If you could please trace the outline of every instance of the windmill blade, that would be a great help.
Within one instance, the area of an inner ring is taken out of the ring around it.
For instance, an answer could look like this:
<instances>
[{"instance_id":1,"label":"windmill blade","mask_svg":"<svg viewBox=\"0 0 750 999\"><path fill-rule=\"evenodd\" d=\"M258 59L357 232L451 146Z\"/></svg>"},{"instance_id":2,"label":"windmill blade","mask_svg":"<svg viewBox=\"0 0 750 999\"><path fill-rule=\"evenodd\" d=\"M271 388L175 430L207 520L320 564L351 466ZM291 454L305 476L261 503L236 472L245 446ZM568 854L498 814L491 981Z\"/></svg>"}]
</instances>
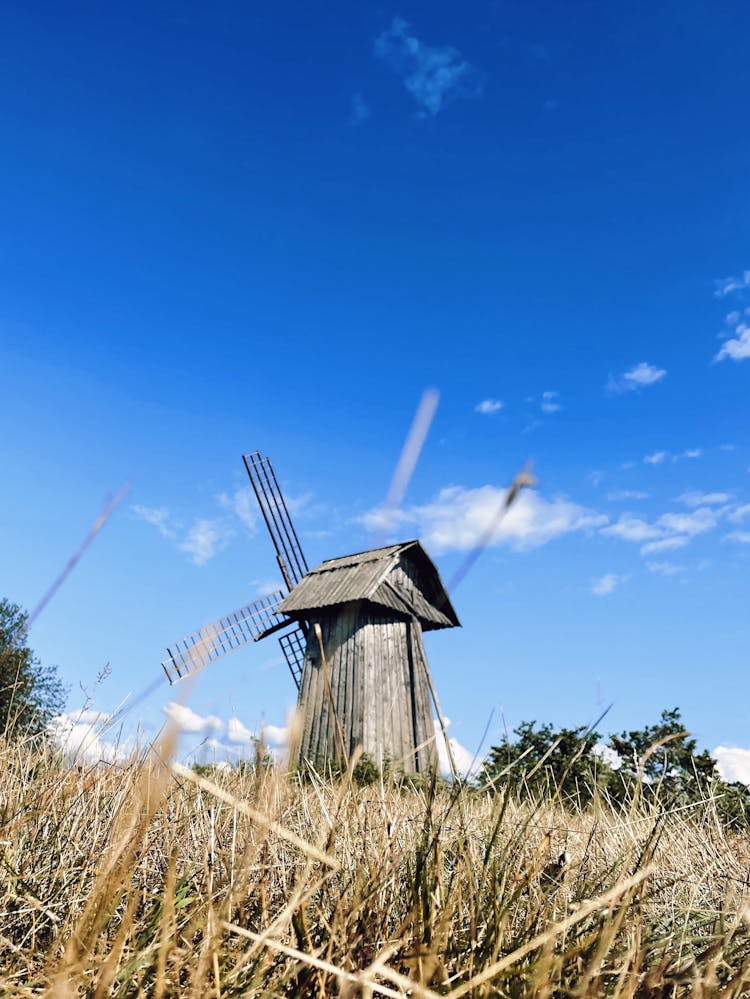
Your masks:
<instances>
[{"instance_id":1,"label":"windmill blade","mask_svg":"<svg viewBox=\"0 0 750 999\"><path fill-rule=\"evenodd\" d=\"M161 664L171 684L200 670L225 654L233 650L292 624L289 618L275 612L283 597L283 593L279 591L262 597L193 633L167 648L167 659Z\"/></svg>"},{"instance_id":2,"label":"windmill blade","mask_svg":"<svg viewBox=\"0 0 750 999\"><path fill-rule=\"evenodd\" d=\"M283 496L269 459L264 457L258 451L242 457L264 519L276 551L277 562L290 592L308 571L308 566Z\"/></svg>"},{"instance_id":3,"label":"windmill blade","mask_svg":"<svg viewBox=\"0 0 750 999\"><path fill-rule=\"evenodd\" d=\"M279 642L298 691L301 686L302 676L307 638L306 632L299 626L280 636Z\"/></svg>"}]
</instances>

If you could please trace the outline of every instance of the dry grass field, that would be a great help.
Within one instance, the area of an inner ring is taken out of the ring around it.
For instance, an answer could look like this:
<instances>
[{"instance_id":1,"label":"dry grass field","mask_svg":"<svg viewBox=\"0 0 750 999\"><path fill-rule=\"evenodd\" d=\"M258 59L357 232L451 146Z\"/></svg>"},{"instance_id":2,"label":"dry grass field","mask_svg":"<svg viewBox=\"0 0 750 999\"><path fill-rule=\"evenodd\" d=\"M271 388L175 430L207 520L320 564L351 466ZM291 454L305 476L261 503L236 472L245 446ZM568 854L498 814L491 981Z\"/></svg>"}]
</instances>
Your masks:
<instances>
[{"instance_id":1,"label":"dry grass field","mask_svg":"<svg viewBox=\"0 0 750 999\"><path fill-rule=\"evenodd\" d=\"M265 767L214 771L202 777L171 764L169 737L150 758L119 767L68 768L51 752L13 743L1 744L0 995L9 996L483 996L738 996L750 994L750 840L722 828L711 802L674 812L633 802L627 813L616 814L601 801L579 815L564 810L554 799L535 803L516 800L512 782L493 795L465 788L397 786L307 779Z\"/></svg>"}]
</instances>

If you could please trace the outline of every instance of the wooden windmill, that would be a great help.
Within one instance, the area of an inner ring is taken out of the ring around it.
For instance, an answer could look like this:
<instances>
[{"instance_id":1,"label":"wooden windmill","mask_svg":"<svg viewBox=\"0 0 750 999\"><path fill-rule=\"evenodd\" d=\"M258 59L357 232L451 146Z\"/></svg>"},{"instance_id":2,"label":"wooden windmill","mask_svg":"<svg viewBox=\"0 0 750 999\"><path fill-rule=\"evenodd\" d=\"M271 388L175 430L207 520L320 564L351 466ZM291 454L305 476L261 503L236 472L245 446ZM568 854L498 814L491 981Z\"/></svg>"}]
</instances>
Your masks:
<instances>
[{"instance_id":1,"label":"wooden windmill","mask_svg":"<svg viewBox=\"0 0 750 999\"><path fill-rule=\"evenodd\" d=\"M382 766L387 760L404 772L424 772L437 766L433 718L436 696L422 641L422 631L461 625L435 567L419 542L414 540L326 561L310 571L270 461L256 452L243 458L262 514L275 549L277 562L287 590L258 599L169 647L167 659L162 664L171 683L202 668L233 649L276 633L298 691L298 706L302 720L300 736L291 748L292 764L308 761L316 766L350 755L358 745Z\"/></svg>"}]
</instances>

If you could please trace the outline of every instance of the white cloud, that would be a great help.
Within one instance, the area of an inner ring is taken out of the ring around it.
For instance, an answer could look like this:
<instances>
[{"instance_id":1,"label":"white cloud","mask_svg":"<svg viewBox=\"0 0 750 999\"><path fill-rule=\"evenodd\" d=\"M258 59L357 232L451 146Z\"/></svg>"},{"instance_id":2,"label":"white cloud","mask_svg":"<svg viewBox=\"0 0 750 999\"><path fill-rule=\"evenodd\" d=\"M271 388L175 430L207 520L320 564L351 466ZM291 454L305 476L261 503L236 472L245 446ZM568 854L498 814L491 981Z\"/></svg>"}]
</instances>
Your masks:
<instances>
[{"instance_id":1,"label":"white cloud","mask_svg":"<svg viewBox=\"0 0 750 999\"><path fill-rule=\"evenodd\" d=\"M83 708L58 715L51 719L48 728L51 739L70 763L84 763L89 765L101 762L110 764L130 757L133 751L133 746L126 742L104 738L111 723L111 715L101 712Z\"/></svg>"},{"instance_id":2,"label":"white cloud","mask_svg":"<svg viewBox=\"0 0 750 999\"><path fill-rule=\"evenodd\" d=\"M162 537L168 540L179 550L187 554L196 566L202 566L227 545L235 533L227 518L195 518L186 530L181 522L174 518L166 507L154 508L140 505L132 506L133 513L143 521L157 528ZM232 497L224 493L216 497L217 501L222 508L235 514L249 530L254 531L254 512L249 505L249 489L245 490L240 489Z\"/></svg>"},{"instance_id":3,"label":"white cloud","mask_svg":"<svg viewBox=\"0 0 750 999\"><path fill-rule=\"evenodd\" d=\"M734 531L725 535L725 539L743 545L750 544L750 532L746 531Z\"/></svg>"},{"instance_id":4,"label":"white cloud","mask_svg":"<svg viewBox=\"0 0 750 999\"><path fill-rule=\"evenodd\" d=\"M729 520L735 523L741 522L748 517L750 517L750 503L746 503L735 508L729 513Z\"/></svg>"},{"instance_id":5,"label":"white cloud","mask_svg":"<svg viewBox=\"0 0 750 999\"><path fill-rule=\"evenodd\" d=\"M462 777L469 778L475 777L482 770L482 759L478 755L475 760L475 754L462 745L454 738L449 736L449 741L454 762L459 773ZM434 718L434 723L439 770L442 776L449 779L453 776L449 757L446 747L444 736L438 720ZM450 725L450 720L445 719L447 729Z\"/></svg>"},{"instance_id":6,"label":"white cloud","mask_svg":"<svg viewBox=\"0 0 750 999\"><path fill-rule=\"evenodd\" d=\"M317 504L313 503L314 494L309 491L296 496L284 491L284 499L290 515L297 517L303 516L308 517L313 517L321 514L327 511L327 507L323 504L319 503Z\"/></svg>"},{"instance_id":7,"label":"white cloud","mask_svg":"<svg viewBox=\"0 0 750 999\"><path fill-rule=\"evenodd\" d=\"M607 498L609 501L644 500L648 499L650 495L649 493L644 491L623 489L624 490L614 490L607 494Z\"/></svg>"},{"instance_id":8,"label":"white cloud","mask_svg":"<svg viewBox=\"0 0 750 999\"><path fill-rule=\"evenodd\" d=\"M355 92L350 99L350 111L349 122L353 125L360 125L371 117L371 109L365 100L361 92Z\"/></svg>"},{"instance_id":9,"label":"white cloud","mask_svg":"<svg viewBox=\"0 0 750 999\"><path fill-rule=\"evenodd\" d=\"M248 486L239 488L233 494L222 493L216 496L217 503L222 509L235 515L251 534L255 534L257 530L258 516L257 502L251 488Z\"/></svg>"},{"instance_id":10,"label":"white cloud","mask_svg":"<svg viewBox=\"0 0 750 999\"><path fill-rule=\"evenodd\" d=\"M730 277L716 281L715 296L718 298L722 298L732 293L745 290L750 286L750 271L745 271L737 277Z\"/></svg>"},{"instance_id":11,"label":"white cloud","mask_svg":"<svg viewBox=\"0 0 750 999\"><path fill-rule=\"evenodd\" d=\"M253 732L249 729L236 717L231 717L227 724L227 738L230 743L245 745L252 745L257 737Z\"/></svg>"},{"instance_id":12,"label":"white cloud","mask_svg":"<svg viewBox=\"0 0 750 999\"><path fill-rule=\"evenodd\" d=\"M475 411L484 415L491 415L499 411L504 407L504 403L499 400L490 398L482 401L475 406Z\"/></svg>"},{"instance_id":13,"label":"white cloud","mask_svg":"<svg viewBox=\"0 0 750 999\"><path fill-rule=\"evenodd\" d=\"M206 735L207 736L220 733L224 730L224 722L219 718L213 715L201 716L185 705L172 701L164 706L164 711L170 720L174 722L181 732Z\"/></svg>"},{"instance_id":14,"label":"white cloud","mask_svg":"<svg viewBox=\"0 0 750 999\"><path fill-rule=\"evenodd\" d=\"M154 508L136 504L131 507L132 512L140 519L149 524L156 527L162 536L170 539L174 537L176 533L169 510L165 507Z\"/></svg>"},{"instance_id":15,"label":"white cloud","mask_svg":"<svg viewBox=\"0 0 750 999\"><path fill-rule=\"evenodd\" d=\"M735 330L736 336L725 341L721 348L715 356L713 360L720 361L729 358L735 361L738 361L750 358L750 326L744 323L739 323Z\"/></svg>"},{"instance_id":16,"label":"white cloud","mask_svg":"<svg viewBox=\"0 0 750 999\"><path fill-rule=\"evenodd\" d=\"M665 377L667 373L665 369L660 369L646 362L640 362L623 375L623 379L628 383L634 387L641 387L653 385L660 381Z\"/></svg>"},{"instance_id":17,"label":"white cloud","mask_svg":"<svg viewBox=\"0 0 750 999\"><path fill-rule=\"evenodd\" d=\"M251 585L254 591L259 597L268 596L277 593L281 590L283 591L283 585L281 579L276 577L267 577L269 578L255 579L251 580Z\"/></svg>"},{"instance_id":18,"label":"white cloud","mask_svg":"<svg viewBox=\"0 0 750 999\"><path fill-rule=\"evenodd\" d=\"M263 726L261 734L263 740L266 745L276 750L281 750L287 747L289 739L289 726L276 726L268 724Z\"/></svg>"},{"instance_id":19,"label":"white cloud","mask_svg":"<svg viewBox=\"0 0 750 999\"><path fill-rule=\"evenodd\" d=\"M723 492L703 493L698 491L689 491L682 494L678 497L678 501L692 508L703 506L723 505L730 501L731 495L727 493Z\"/></svg>"},{"instance_id":20,"label":"white cloud","mask_svg":"<svg viewBox=\"0 0 750 999\"><path fill-rule=\"evenodd\" d=\"M661 528L670 533L687 535L691 537L711 530L717 526L717 512L707 507L696 509L689 513L666 513L659 517L656 523Z\"/></svg>"},{"instance_id":21,"label":"white cloud","mask_svg":"<svg viewBox=\"0 0 750 999\"><path fill-rule=\"evenodd\" d=\"M716 761L720 777L730 783L738 782L750 786L750 749L735 747L728 747L720 745L714 749L712 754Z\"/></svg>"},{"instance_id":22,"label":"white cloud","mask_svg":"<svg viewBox=\"0 0 750 999\"><path fill-rule=\"evenodd\" d=\"M608 391L618 394L630 391L637 391L658 383L666 377L667 373L666 369L661 369L647 362L640 362L629 370L618 376L610 376L607 386Z\"/></svg>"},{"instance_id":23,"label":"white cloud","mask_svg":"<svg viewBox=\"0 0 750 999\"><path fill-rule=\"evenodd\" d=\"M642 554L647 555L684 547L696 536L713 530L718 524L722 511L705 506L694 509L689 512L669 512L662 515L652 523L644 519L635 517L629 513L622 514L618 521L603 528L601 533L643 545L640 550Z\"/></svg>"},{"instance_id":24,"label":"white cloud","mask_svg":"<svg viewBox=\"0 0 750 999\"><path fill-rule=\"evenodd\" d=\"M643 545L640 550L642 555L656 554L664 551L668 551L680 549L686 546L690 543L691 538L687 536L669 536L657 541L653 541Z\"/></svg>"},{"instance_id":25,"label":"white cloud","mask_svg":"<svg viewBox=\"0 0 750 999\"><path fill-rule=\"evenodd\" d=\"M649 572L665 576L671 576L680 574L686 571L685 567L666 561L652 561L645 564Z\"/></svg>"},{"instance_id":26,"label":"white cloud","mask_svg":"<svg viewBox=\"0 0 750 999\"><path fill-rule=\"evenodd\" d=\"M222 519L197 518L192 523L183 541L178 544L178 548L188 554L192 562L197 566L202 566L221 550L225 548L234 533Z\"/></svg>"},{"instance_id":27,"label":"white cloud","mask_svg":"<svg viewBox=\"0 0 750 999\"><path fill-rule=\"evenodd\" d=\"M559 393L555 391L545 391L542 396L541 407L542 412L549 415L559 411L561 409L561 405L556 401L558 397Z\"/></svg>"},{"instance_id":28,"label":"white cloud","mask_svg":"<svg viewBox=\"0 0 750 999\"><path fill-rule=\"evenodd\" d=\"M414 506L391 514L390 525L411 525L430 550L438 552L471 550L482 542L492 546L506 545L516 550L526 550L539 547L560 536L601 526L608 521L606 517L561 497L548 501L535 492L524 491L504 515L507 490L495 486L487 485L475 489L453 486L441 490L432 502L421 506ZM383 517L383 510L374 510L364 516L363 521L371 529L380 528Z\"/></svg>"},{"instance_id":29,"label":"white cloud","mask_svg":"<svg viewBox=\"0 0 750 999\"><path fill-rule=\"evenodd\" d=\"M600 759L613 770L617 770L621 768L622 764L622 760L615 750L603 743L597 743L592 749L592 753Z\"/></svg>"},{"instance_id":30,"label":"white cloud","mask_svg":"<svg viewBox=\"0 0 750 999\"><path fill-rule=\"evenodd\" d=\"M643 462L652 465L662 465L668 460L674 463L678 462L684 459L696 459L702 456L703 450L699 448L688 449L678 454L670 454L670 452L664 450L654 452L643 457Z\"/></svg>"},{"instance_id":31,"label":"white cloud","mask_svg":"<svg viewBox=\"0 0 750 999\"><path fill-rule=\"evenodd\" d=\"M449 46L435 47L426 45L409 31L409 24L400 17L395 17L389 29L377 37L374 47L376 56L388 63L403 80L405 87L420 109L420 115L434 117L439 113L447 99L455 97L478 97L482 91L482 80L477 72L458 50Z\"/></svg>"},{"instance_id":32,"label":"white cloud","mask_svg":"<svg viewBox=\"0 0 750 999\"><path fill-rule=\"evenodd\" d=\"M602 534L638 543L659 537L660 532L658 528L643 519L635 517L628 513L623 513L617 522L601 529Z\"/></svg>"},{"instance_id":33,"label":"white cloud","mask_svg":"<svg viewBox=\"0 0 750 999\"><path fill-rule=\"evenodd\" d=\"M598 596L610 595L622 581L622 577L612 573L608 573L593 581L591 587L591 592Z\"/></svg>"}]
</instances>

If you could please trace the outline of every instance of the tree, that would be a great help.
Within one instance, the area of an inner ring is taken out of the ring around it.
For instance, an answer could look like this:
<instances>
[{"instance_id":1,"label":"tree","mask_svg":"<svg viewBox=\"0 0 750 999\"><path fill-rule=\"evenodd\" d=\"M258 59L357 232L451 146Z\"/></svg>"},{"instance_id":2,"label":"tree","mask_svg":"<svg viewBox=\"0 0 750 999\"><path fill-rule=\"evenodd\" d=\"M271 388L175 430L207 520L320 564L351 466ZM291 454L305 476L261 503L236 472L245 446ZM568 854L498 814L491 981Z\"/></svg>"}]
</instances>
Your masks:
<instances>
[{"instance_id":1,"label":"tree","mask_svg":"<svg viewBox=\"0 0 750 999\"><path fill-rule=\"evenodd\" d=\"M719 779L716 763L708 751L696 753L697 743L685 729L679 708L662 711L660 721L655 725L609 737L609 746L621 759L621 774L636 778L642 770L646 784L655 785L660 784L673 795L680 794L688 787L688 797L693 797L696 783L703 789L712 781Z\"/></svg>"},{"instance_id":2,"label":"tree","mask_svg":"<svg viewBox=\"0 0 750 999\"><path fill-rule=\"evenodd\" d=\"M741 784L730 784L722 780L713 757L707 751L697 752L697 742L686 732L678 708L663 711L656 725L609 736L604 743L597 733L584 728L555 730L548 723L537 728L535 722L524 722L514 730L515 741L506 737L502 744L491 749L479 780L480 786L496 788L511 782L522 793L548 793L559 789L563 801L584 806L591 801L597 789L613 802L629 803L638 792L651 801L656 796L665 807L695 804L711 799L715 801L718 813L725 822L746 827L750 819L750 789Z\"/></svg>"},{"instance_id":3,"label":"tree","mask_svg":"<svg viewBox=\"0 0 750 999\"><path fill-rule=\"evenodd\" d=\"M536 722L522 722L514 731L515 740L511 741L507 735L502 744L491 749L479 779L481 785L490 785L503 775L532 793L560 791L563 798L572 798L582 805L591 799L599 760L592 751L601 738L598 733L583 727L573 729L563 728L556 732L549 723L536 728Z\"/></svg>"},{"instance_id":4,"label":"tree","mask_svg":"<svg viewBox=\"0 0 750 999\"><path fill-rule=\"evenodd\" d=\"M17 605L4 598L0 602L0 734L13 735L31 734L38 735L43 734L51 717L61 711L65 702L65 690L57 675L55 667L42 666L28 645L28 615Z\"/></svg>"}]
</instances>

